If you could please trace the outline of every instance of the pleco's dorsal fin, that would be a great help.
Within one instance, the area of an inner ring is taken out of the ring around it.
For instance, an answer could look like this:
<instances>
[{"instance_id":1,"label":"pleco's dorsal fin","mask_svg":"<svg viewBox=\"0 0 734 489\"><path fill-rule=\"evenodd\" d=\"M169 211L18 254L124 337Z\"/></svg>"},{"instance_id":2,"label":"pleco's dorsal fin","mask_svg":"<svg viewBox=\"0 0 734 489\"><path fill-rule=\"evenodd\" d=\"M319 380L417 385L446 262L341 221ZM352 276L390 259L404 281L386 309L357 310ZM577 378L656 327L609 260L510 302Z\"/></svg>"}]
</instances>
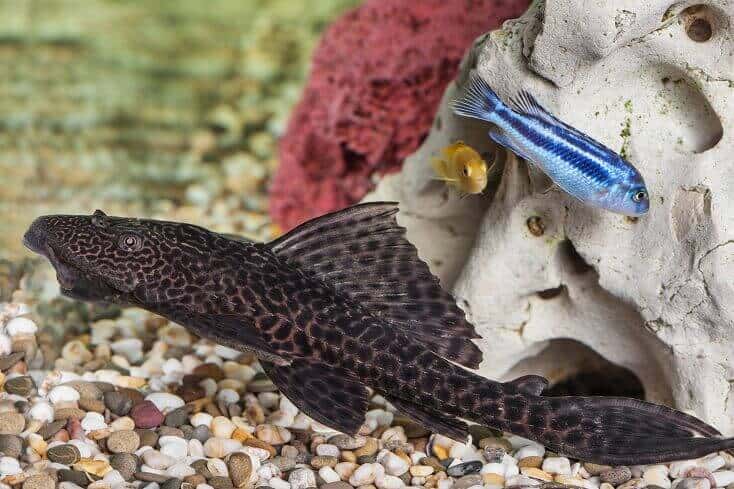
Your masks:
<instances>
[{"instance_id":1,"label":"pleco's dorsal fin","mask_svg":"<svg viewBox=\"0 0 734 489\"><path fill-rule=\"evenodd\" d=\"M546 378L536 375L526 375L506 383L517 387L522 392L531 395L540 396L544 390L548 387L549 383Z\"/></svg>"},{"instance_id":2,"label":"pleco's dorsal fin","mask_svg":"<svg viewBox=\"0 0 734 489\"><path fill-rule=\"evenodd\" d=\"M432 275L427 265L418 257L416 249L405 237L405 229L397 224L395 216L398 210L395 203L368 203L354 206L307 222L268 245L281 258L310 272L340 293L348 296L376 316L386 320L439 355L470 368L477 368L482 358L481 350L470 340L479 337L451 295L442 289L437 278Z\"/></svg>"}]
</instances>

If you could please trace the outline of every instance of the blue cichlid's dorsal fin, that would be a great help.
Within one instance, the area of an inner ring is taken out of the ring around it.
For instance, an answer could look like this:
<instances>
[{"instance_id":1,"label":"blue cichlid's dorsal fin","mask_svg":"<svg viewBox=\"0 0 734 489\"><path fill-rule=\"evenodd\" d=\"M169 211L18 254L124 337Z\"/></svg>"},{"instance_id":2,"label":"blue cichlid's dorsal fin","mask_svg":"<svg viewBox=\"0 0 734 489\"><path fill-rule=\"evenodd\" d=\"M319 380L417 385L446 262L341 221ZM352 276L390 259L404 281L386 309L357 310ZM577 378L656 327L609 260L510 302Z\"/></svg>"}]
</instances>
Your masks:
<instances>
[{"instance_id":1,"label":"blue cichlid's dorsal fin","mask_svg":"<svg viewBox=\"0 0 734 489\"><path fill-rule=\"evenodd\" d=\"M535 97L529 92L525 90L520 90L510 101L511 107L517 111L540 118L551 124L557 124L561 122L539 103Z\"/></svg>"},{"instance_id":2,"label":"blue cichlid's dorsal fin","mask_svg":"<svg viewBox=\"0 0 734 489\"><path fill-rule=\"evenodd\" d=\"M469 368L478 368L482 358L481 350L470 340L479 337L452 296L441 288L438 280L419 257L416 249L405 237L405 228L398 225L395 216L398 210L396 203L382 203L361 204L308 221L267 245L280 258L306 272L358 303L372 314L437 354Z\"/></svg>"}]
</instances>

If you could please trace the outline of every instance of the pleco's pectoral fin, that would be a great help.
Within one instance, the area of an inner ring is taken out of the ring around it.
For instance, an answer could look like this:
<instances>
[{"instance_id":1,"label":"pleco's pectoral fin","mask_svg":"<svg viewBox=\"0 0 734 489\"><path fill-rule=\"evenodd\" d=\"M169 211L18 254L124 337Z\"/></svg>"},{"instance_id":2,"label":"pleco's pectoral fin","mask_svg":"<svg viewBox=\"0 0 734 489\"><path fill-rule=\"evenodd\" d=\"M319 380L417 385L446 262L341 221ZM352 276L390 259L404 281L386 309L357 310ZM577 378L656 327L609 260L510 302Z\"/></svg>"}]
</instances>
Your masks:
<instances>
[{"instance_id":1,"label":"pleco's pectoral fin","mask_svg":"<svg viewBox=\"0 0 734 489\"><path fill-rule=\"evenodd\" d=\"M526 375L507 382L507 384L513 385L518 388L521 392L531 395L540 396L544 390L549 386L549 382L546 378L536 375Z\"/></svg>"},{"instance_id":2,"label":"pleco's pectoral fin","mask_svg":"<svg viewBox=\"0 0 734 489\"><path fill-rule=\"evenodd\" d=\"M436 411L427 409L399 398L382 394L398 411L432 432L446 436L456 441L465 443L469 435L469 427L466 423L458 419L452 418L443 413Z\"/></svg>"},{"instance_id":3,"label":"pleco's pectoral fin","mask_svg":"<svg viewBox=\"0 0 734 489\"><path fill-rule=\"evenodd\" d=\"M369 391L350 372L342 368L329 366L310 360L299 359L286 366L277 366L270 363L261 361L263 368L272 381L287 398L304 413L320 423L344 433L352 435L357 433L364 422L369 400Z\"/></svg>"},{"instance_id":4,"label":"pleco's pectoral fin","mask_svg":"<svg viewBox=\"0 0 734 489\"><path fill-rule=\"evenodd\" d=\"M399 211L395 203L366 203L308 221L268 245L277 256L311 274L338 292L347 296L370 312L437 354L470 368L477 368L482 359L482 352L470 339L479 337L451 295L441 288L438 280L418 256L416 248L405 238L405 229L397 224L395 214Z\"/></svg>"}]
</instances>

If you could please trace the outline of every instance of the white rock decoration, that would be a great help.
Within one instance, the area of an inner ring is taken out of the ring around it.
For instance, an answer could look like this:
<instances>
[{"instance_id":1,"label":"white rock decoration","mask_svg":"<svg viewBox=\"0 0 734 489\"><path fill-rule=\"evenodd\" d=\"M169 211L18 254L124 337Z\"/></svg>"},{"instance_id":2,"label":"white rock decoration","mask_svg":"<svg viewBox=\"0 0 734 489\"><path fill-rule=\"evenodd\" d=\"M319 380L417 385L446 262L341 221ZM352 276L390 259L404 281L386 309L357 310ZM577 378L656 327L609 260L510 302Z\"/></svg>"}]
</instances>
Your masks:
<instances>
[{"instance_id":1,"label":"white rock decoration","mask_svg":"<svg viewBox=\"0 0 734 489\"><path fill-rule=\"evenodd\" d=\"M522 17L479 39L465 60L456 83L448 88L430 135L419 150L406 160L402 172L384 179L368 200L399 200L402 210L397 219L408 228L408 235L445 286L450 287L483 338L478 342L487 355L480 373L505 380L528 373L542 374L557 382L602 358L631 370L639 378L649 399L689 410L726 433L734 435L734 280L734 168L731 163L734 152L734 41L732 36L734 1L714 0L703 5L658 0L602 2L577 0L537 1ZM532 192L525 163L502 156L498 180L482 196L463 199L435 180L430 161L445 146L459 139L486 153L499 151L487 138L488 125L454 116L449 105L473 68L506 100L522 88L531 91L550 112L623 154L642 172L651 195L651 212L636 220L585 206L557 189L544 194Z\"/></svg>"}]
</instances>

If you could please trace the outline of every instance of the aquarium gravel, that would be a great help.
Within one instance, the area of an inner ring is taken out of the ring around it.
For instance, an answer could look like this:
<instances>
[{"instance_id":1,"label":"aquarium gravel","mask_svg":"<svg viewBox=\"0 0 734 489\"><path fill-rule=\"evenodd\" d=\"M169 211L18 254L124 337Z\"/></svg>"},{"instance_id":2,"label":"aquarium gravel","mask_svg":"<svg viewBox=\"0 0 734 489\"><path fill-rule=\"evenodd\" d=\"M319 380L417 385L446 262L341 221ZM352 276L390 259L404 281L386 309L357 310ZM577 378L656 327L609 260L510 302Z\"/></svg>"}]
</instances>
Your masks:
<instances>
[{"instance_id":1,"label":"aquarium gravel","mask_svg":"<svg viewBox=\"0 0 734 489\"><path fill-rule=\"evenodd\" d=\"M543 447L518 437L507 437L483 427L473 427L471 443L463 444L429 432L398 414L381 396L374 396L361 433L355 436L340 434L308 418L276 390L253 356L197 338L181 327L144 311L128 309L77 328L85 332L66 340L59 355L54 336L37 325L35 306L25 304L26 290L13 293L13 302L0 304L0 381L3 385L0 402L0 488L46 489L88 487L92 489L138 487L169 489L187 488L210 489L269 487L276 489L327 488L399 489L406 486L445 489L492 488L511 487L536 488L634 489L639 487L693 489L734 488L734 456L723 452L700 459L663 465L609 467L575 461L546 451Z\"/></svg>"}]
</instances>

